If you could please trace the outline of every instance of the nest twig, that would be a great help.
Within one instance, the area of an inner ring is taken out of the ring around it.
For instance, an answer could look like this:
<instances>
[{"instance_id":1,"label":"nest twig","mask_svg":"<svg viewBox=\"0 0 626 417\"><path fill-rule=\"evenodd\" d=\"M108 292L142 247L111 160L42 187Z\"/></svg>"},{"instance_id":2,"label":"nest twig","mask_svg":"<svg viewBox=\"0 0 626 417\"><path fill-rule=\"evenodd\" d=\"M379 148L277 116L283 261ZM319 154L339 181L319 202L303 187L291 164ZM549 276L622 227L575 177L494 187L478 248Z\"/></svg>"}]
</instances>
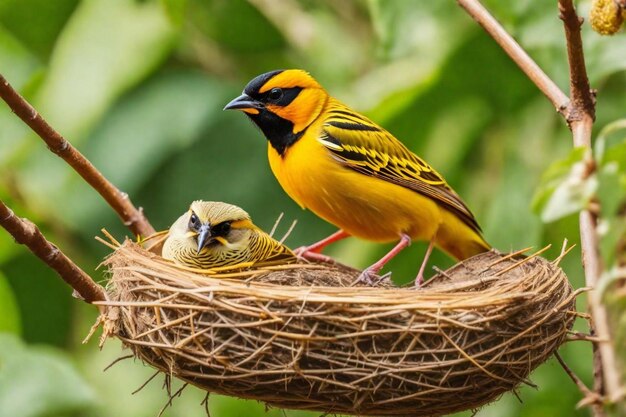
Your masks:
<instances>
[{"instance_id":1,"label":"nest twig","mask_svg":"<svg viewBox=\"0 0 626 417\"><path fill-rule=\"evenodd\" d=\"M135 355L156 368L211 392L259 400L278 407L364 415L440 415L478 407L528 381L529 372L548 359L565 340L575 318L575 293L558 264L535 256L522 259L490 252L473 257L440 274L423 289L384 287L352 287L357 271L343 267L324 265L271 266L251 271L201 275L176 266L130 242L125 242L105 261L112 274L108 288L109 300L100 304L108 306L109 333L119 338Z\"/></svg>"}]
</instances>

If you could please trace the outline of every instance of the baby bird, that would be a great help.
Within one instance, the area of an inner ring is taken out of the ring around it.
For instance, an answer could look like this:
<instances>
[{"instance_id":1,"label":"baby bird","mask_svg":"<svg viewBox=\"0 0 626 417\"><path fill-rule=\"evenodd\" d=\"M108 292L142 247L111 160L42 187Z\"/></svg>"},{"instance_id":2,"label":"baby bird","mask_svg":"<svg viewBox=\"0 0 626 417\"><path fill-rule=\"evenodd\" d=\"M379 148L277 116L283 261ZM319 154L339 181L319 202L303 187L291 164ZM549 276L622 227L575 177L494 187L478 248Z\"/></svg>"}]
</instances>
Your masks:
<instances>
[{"instance_id":1,"label":"baby bird","mask_svg":"<svg viewBox=\"0 0 626 417\"><path fill-rule=\"evenodd\" d=\"M246 262L256 263L278 261L282 263L295 262L296 258L290 249L274 239L253 224L248 213L239 207L221 202L212 202L199 200L191 203L189 210L175 221L171 227L163 248L162 257L173 261L178 264L191 267L206 269L225 266L231 266Z\"/></svg>"}]
</instances>

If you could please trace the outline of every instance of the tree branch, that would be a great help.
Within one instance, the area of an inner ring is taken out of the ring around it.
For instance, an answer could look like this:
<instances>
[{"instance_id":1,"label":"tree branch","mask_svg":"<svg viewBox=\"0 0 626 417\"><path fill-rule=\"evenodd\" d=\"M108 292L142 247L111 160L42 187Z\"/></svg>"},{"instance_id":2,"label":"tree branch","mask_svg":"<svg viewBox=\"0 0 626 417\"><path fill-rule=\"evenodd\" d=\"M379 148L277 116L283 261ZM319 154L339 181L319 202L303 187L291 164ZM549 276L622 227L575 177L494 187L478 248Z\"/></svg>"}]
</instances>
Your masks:
<instances>
[{"instance_id":1,"label":"tree branch","mask_svg":"<svg viewBox=\"0 0 626 417\"><path fill-rule=\"evenodd\" d=\"M587 175L593 174L596 168L591 150L591 134L595 113L595 97L590 88L586 70L580 30L582 21L577 15L571 0L558 0L560 17L564 23L570 73L570 100L482 5L478 0L456 0L469 13L504 50L557 109L567 122L572 134L574 147L583 146L589 150L586 155ZM610 330L607 311L599 295L592 291L589 296L589 306L594 326L592 330L602 342L595 343L594 364L595 372L602 376L601 380L596 380L595 389L601 392L604 385L609 401L619 401L623 396L614 349L610 341ZM595 289L602 273L599 249L599 241L596 228L597 218L595 213L585 210L580 213L580 230L586 285ZM600 407L595 407L594 412L598 415L602 414Z\"/></svg>"},{"instance_id":2,"label":"tree branch","mask_svg":"<svg viewBox=\"0 0 626 417\"><path fill-rule=\"evenodd\" d=\"M557 111L567 118L569 99L550 77L547 76L543 71L527 53L499 23L478 0L457 0L458 3L500 46L540 90L551 102Z\"/></svg>"},{"instance_id":3,"label":"tree branch","mask_svg":"<svg viewBox=\"0 0 626 417\"><path fill-rule=\"evenodd\" d=\"M586 69L581 34L582 19L577 15L572 0L558 0L559 16L564 24L570 75L570 101L567 120L572 133L574 146L588 148L585 159L587 176L593 174L597 168L592 154L591 141L592 128L595 117L595 93L591 91ZM611 338L608 314L599 294L595 291L590 291L588 302L592 317L592 332L604 342L595 344L594 355L596 356L594 361L595 387L612 402L618 402L624 394L621 385L618 364ZM599 238L597 232L597 211L583 210L579 218L583 264L585 275L586 286L596 289L603 270L599 248Z\"/></svg>"},{"instance_id":4,"label":"tree branch","mask_svg":"<svg viewBox=\"0 0 626 417\"><path fill-rule=\"evenodd\" d=\"M105 301L106 297L103 288L81 269L53 244L46 240L38 228L31 222L26 219L19 218L0 200L0 225L8 231L14 238L17 243L22 244L26 246L47 265L58 273L60 277L76 291L86 302L91 303L95 301Z\"/></svg>"},{"instance_id":5,"label":"tree branch","mask_svg":"<svg viewBox=\"0 0 626 417\"><path fill-rule=\"evenodd\" d=\"M594 93L591 91L587 74L581 36L581 26L584 20L578 16L571 0L559 0L559 17L563 21L564 25L570 74L570 100L567 120L574 134L574 142L575 146L590 146L590 139L591 125L595 117L595 100ZM584 128L581 132L576 132L571 125L574 121L586 122ZM588 130L589 134L585 134Z\"/></svg>"},{"instance_id":6,"label":"tree branch","mask_svg":"<svg viewBox=\"0 0 626 417\"><path fill-rule=\"evenodd\" d=\"M51 151L63 159L88 183L96 190L117 213L127 227L136 235L148 236L154 233L155 231L144 215L142 210L135 207L130 200L127 194L122 192L112 184L75 148L46 122L43 118L8 82L0 73L0 96L5 101L15 114L45 141Z\"/></svg>"}]
</instances>

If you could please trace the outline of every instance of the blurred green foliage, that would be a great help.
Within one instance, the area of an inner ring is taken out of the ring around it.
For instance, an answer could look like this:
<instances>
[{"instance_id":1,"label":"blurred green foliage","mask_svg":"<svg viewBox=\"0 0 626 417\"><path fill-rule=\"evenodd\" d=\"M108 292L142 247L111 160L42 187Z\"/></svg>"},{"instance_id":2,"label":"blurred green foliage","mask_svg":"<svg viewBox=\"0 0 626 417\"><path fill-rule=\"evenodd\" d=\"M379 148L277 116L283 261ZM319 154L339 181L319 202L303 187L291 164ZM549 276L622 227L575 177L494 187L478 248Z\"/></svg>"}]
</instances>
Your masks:
<instances>
[{"instance_id":1,"label":"blurred green foliage","mask_svg":"<svg viewBox=\"0 0 626 417\"><path fill-rule=\"evenodd\" d=\"M286 242L294 247L316 241L335 229L297 206L279 188L267 165L265 139L239 114L220 111L224 104L238 93L252 76L276 68L306 68L334 95L378 121L442 172L476 214L488 240L501 251L552 244L548 257L557 255L564 239L575 245L579 240L575 211L589 202L579 198L572 210L553 210L546 225L530 207L534 195L539 202L557 198L554 207L563 208L555 190L567 180L577 159L566 125L537 90L484 32L451 1L173 0L0 0L0 72L35 105L47 120L83 152L148 215L156 229L165 229L195 199L223 200L245 207L259 225L269 230L280 212L286 213L279 235L297 218L298 225ZM116 341L109 341L101 353L93 340L87 346L80 343L95 318L96 310L71 298L71 292L56 276L0 230L0 331L8 334L0 338L0 416L42 416L153 417L167 400L157 381L135 395L131 395L153 372L138 362L124 361L102 374L103 367L124 353ZM0 197L19 214L38 223L46 235L99 280L107 279L96 267L109 250L92 239L103 226L121 239L127 232L104 202L34 136L5 106L0 106ZM567 89L568 79L563 33L554 2L486 0L485 4L561 87ZM517 397L510 393L478 412L479 416L558 416L587 415L588 411L574 409L581 395L557 364L551 361L531 375L539 390L521 387ZM596 132L625 114L626 45L623 35L603 39L583 26L588 72L598 95ZM603 253L608 262L614 262L614 245L623 231L618 214L623 195L625 165L623 131L604 132L601 170L595 191L610 211ZM211 395L209 410L216 416L297 416L317 414L266 409L258 403ZM385 246L349 239L334 246L329 252L347 264L364 267L389 249ZM576 342L560 349L574 371L591 385L591 355L588 343ZM398 283L412 279L425 245L416 243L390 264ZM171 416L202 416L202 392L190 387L165 414ZM584 286L579 253L575 249L562 263L575 287ZM433 263L443 268L453 263L442 254L434 255ZM568 161L550 170L542 184L542 173L556 161ZM585 15L590 2L581 2L578 9Z\"/></svg>"},{"instance_id":2,"label":"blurred green foliage","mask_svg":"<svg viewBox=\"0 0 626 417\"><path fill-rule=\"evenodd\" d=\"M0 409L3 416L20 416L29 417L70 415L74 412L85 409L93 404L96 397L94 391L79 374L69 359L63 354L46 347L34 347L28 346L14 336L7 334L0 334L0 361L2 368L0 375Z\"/></svg>"}]
</instances>

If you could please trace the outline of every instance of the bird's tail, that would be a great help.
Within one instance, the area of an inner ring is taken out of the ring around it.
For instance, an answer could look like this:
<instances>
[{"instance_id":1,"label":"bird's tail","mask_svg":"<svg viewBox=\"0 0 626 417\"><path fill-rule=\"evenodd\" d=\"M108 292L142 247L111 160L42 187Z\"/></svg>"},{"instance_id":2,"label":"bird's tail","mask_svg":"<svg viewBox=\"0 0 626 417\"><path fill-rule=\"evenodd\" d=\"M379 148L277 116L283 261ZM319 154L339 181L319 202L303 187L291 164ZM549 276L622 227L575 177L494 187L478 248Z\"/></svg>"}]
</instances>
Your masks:
<instances>
[{"instance_id":1,"label":"bird's tail","mask_svg":"<svg viewBox=\"0 0 626 417\"><path fill-rule=\"evenodd\" d=\"M491 246L487 242L480 233L461 221L459 218L448 212L444 212L445 217L439 230L436 237L436 242L437 246L457 260L462 260L490 250Z\"/></svg>"},{"instance_id":2,"label":"bird's tail","mask_svg":"<svg viewBox=\"0 0 626 417\"><path fill-rule=\"evenodd\" d=\"M457 250L452 255L459 260L466 259L478 254L489 251L491 249L491 245L488 244L482 236L476 234L473 239L469 240L458 246Z\"/></svg>"}]
</instances>

